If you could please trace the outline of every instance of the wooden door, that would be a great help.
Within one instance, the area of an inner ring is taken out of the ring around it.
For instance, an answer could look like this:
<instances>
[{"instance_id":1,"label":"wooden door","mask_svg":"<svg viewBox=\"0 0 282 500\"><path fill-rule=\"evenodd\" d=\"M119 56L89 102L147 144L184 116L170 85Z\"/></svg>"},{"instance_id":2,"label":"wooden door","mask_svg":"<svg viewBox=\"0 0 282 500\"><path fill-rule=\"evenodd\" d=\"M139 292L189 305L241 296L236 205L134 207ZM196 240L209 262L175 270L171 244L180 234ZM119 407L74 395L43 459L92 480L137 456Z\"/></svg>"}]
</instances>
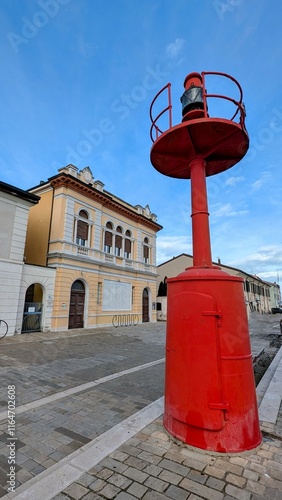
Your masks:
<instances>
[{"instance_id":1,"label":"wooden door","mask_svg":"<svg viewBox=\"0 0 282 500\"><path fill-rule=\"evenodd\" d=\"M76 328L84 328L84 311L85 295L85 291L84 284L79 279L73 283L71 290L70 298L69 319L69 329Z\"/></svg>"},{"instance_id":2,"label":"wooden door","mask_svg":"<svg viewBox=\"0 0 282 500\"><path fill-rule=\"evenodd\" d=\"M147 289L146 288L143 290L142 303L142 322L149 322L149 294Z\"/></svg>"}]
</instances>

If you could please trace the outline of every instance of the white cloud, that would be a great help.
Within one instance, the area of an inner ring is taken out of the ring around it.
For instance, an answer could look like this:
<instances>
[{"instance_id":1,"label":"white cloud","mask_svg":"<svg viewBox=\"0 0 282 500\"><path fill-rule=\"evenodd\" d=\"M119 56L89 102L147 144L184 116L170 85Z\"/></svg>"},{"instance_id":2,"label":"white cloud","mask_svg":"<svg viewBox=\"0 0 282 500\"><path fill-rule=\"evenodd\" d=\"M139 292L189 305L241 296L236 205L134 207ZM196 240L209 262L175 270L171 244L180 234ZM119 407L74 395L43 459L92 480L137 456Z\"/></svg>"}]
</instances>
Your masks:
<instances>
[{"instance_id":1,"label":"white cloud","mask_svg":"<svg viewBox=\"0 0 282 500\"><path fill-rule=\"evenodd\" d=\"M168 57L172 58L176 58L180 53L185 44L185 40L180 38L177 38L175 41L167 45L166 50Z\"/></svg>"},{"instance_id":2,"label":"white cloud","mask_svg":"<svg viewBox=\"0 0 282 500\"><path fill-rule=\"evenodd\" d=\"M256 191L262 188L266 183L272 176L270 172L269 171L265 171L261 173L261 178L256 181L252 184L251 185L252 190L255 191Z\"/></svg>"},{"instance_id":3,"label":"white cloud","mask_svg":"<svg viewBox=\"0 0 282 500\"><path fill-rule=\"evenodd\" d=\"M211 214L212 212L213 217L225 217L227 216L232 217L247 214L249 210L234 210L231 204L229 203L222 205L218 203L213 206L212 210Z\"/></svg>"},{"instance_id":4,"label":"white cloud","mask_svg":"<svg viewBox=\"0 0 282 500\"><path fill-rule=\"evenodd\" d=\"M231 265L247 272L251 274L255 274L264 279L271 281L276 281L279 274L279 272L282 277L282 245L269 245L260 247L257 251L252 253L248 255L244 258L228 263L228 265Z\"/></svg>"},{"instance_id":5,"label":"white cloud","mask_svg":"<svg viewBox=\"0 0 282 500\"><path fill-rule=\"evenodd\" d=\"M157 264L165 262L180 254L185 253L192 254L192 248L191 237L187 236L157 236Z\"/></svg>"},{"instance_id":6,"label":"white cloud","mask_svg":"<svg viewBox=\"0 0 282 500\"><path fill-rule=\"evenodd\" d=\"M258 190L263 186L263 182L262 179L260 179L258 180L251 185L251 188L254 190L252 191L256 191Z\"/></svg>"},{"instance_id":7,"label":"white cloud","mask_svg":"<svg viewBox=\"0 0 282 500\"><path fill-rule=\"evenodd\" d=\"M279 273L278 269L277 271L259 272L258 274L259 278L266 281L279 283L280 279L280 276L282 279L282 272Z\"/></svg>"},{"instance_id":8,"label":"white cloud","mask_svg":"<svg viewBox=\"0 0 282 500\"><path fill-rule=\"evenodd\" d=\"M242 176L240 176L234 177L236 176L231 176L225 181L225 185L228 186L233 186L245 180L246 179Z\"/></svg>"}]
</instances>

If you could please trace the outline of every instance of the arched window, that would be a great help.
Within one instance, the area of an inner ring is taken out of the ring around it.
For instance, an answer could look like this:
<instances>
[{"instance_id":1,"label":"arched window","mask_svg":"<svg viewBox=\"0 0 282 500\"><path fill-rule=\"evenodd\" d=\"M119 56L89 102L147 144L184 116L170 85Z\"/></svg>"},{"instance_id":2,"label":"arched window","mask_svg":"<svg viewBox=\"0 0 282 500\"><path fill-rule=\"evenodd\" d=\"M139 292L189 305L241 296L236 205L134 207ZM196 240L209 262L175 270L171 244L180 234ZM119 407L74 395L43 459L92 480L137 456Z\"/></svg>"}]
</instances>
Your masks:
<instances>
[{"instance_id":1,"label":"arched window","mask_svg":"<svg viewBox=\"0 0 282 500\"><path fill-rule=\"evenodd\" d=\"M124 253L125 258L130 259L131 257L131 233L128 229L125 233Z\"/></svg>"},{"instance_id":2,"label":"arched window","mask_svg":"<svg viewBox=\"0 0 282 500\"><path fill-rule=\"evenodd\" d=\"M149 240L146 236L144 239L143 248L143 260L145 263L149 263Z\"/></svg>"},{"instance_id":3,"label":"arched window","mask_svg":"<svg viewBox=\"0 0 282 500\"><path fill-rule=\"evenodd\" d=\"M121 227L119 225L116 229L116 232L119 233L115 235L115 255L117 256L121 256L122 252L122 237L121 235L123 231Z\"/></svg>"},{"instance_id":4,"label":"arched window","mask_svg":"<svg viewBox=\"0 0 282 500\"><path fill-rule=\"evenodd\" d=\"M88 236L89 226L86 220L88 220L88 215L86 211L84 210L80 210L79 215L79 217L77 221L76 242L78 245L82 246L86 246L88 241Z\"/></svg>"},{"instance_id":5,"label":"arched window","mask_svg":"<svg viewBox=\"0 0 282 500\"><path fill-rule=\"evenodd\" d=\"M104 251L107 253L111 253L112 247L113 235L112 233L113 229L113 225L111 222L107 222L106 227L106 229L104 239Z\"/></svg>"}]
</instances>

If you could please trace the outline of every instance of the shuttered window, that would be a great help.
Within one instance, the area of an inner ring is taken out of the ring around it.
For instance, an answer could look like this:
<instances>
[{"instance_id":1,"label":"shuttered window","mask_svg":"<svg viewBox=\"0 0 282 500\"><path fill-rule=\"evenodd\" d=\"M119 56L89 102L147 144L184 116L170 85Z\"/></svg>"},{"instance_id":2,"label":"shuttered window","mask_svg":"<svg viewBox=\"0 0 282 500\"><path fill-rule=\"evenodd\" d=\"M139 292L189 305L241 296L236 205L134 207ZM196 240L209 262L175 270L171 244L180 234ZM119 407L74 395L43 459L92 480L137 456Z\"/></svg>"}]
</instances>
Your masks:
<instances>
[{"instance_id":1,"label":"shuttered window","mask_svg":"<svg viewBox=\"0 0 282 500\"><path fill-rule=\"evenodd\" d=\"M116 234L115 239L115 255L120 256L121 256L122 252L122 237L121 235L123 231L121 227L119 225L116 230L117 233L121 233L120 234Z\"/></svg>"},{"instance_id":2,"label":"shuttered window","mask_svg":"<svg viewBox=\"0 0 282 500\"><path fill-rule=\"evenodd\" d=\"M148 263L149 261L149 245L148 247L149 241L147 237L145 239L144 237L143 252L143 259L145 263Z\"/></svg>"},{"instance_id":3,"label":"shuttered window","mask_svg":"<svg viewBox=\"0 0 282 500\"><path fill-rule=\"evenodd\" d=\"M112 233L113 226L111 222L107 222L106 227L108 230L105 231L104 238L104 251L107 253L111 253L112 245L113 234Z\"/></svg>"},{"instance_id":4,"label":"shuttered window","mask_svg":"<svg viewBox=\"0 0 282 500\"><path fill-rule=\"evenodd\" d=\"M126 258L130 259L131 257L131 240L128 238L131 238L131 232L128 230L126 230L125 235L126 236L124 244L124 254Z\"/></svg>"},{"instance_id":5,"label":"shuttered window","mask_svg":"<svg viewBox=\"0 0 282 500\"><path fill-rule=\"evenodd\" d=\"M104 248L105 252L109 253L111 252L112 242L112 233L108 231L106 231L105 234L105 239Z\"/></svg>"},{"instance_id":6,"label":"shuttered window","mask_svg":"<svg viewBox=\"0 0 282 500\"><path fill-rule=\"evenodd\" d=\"M131 259L132 249L132 234L130 230L124 231L123 227L119 226L115 227L111 222L107 222L105 227L104 240L104 252L111 253L119 257L124 257L127 259Z\"/></svg>"},{"instance_id":7,"label":"shuttered window","mask_svg":"<svg viewBox=\"0 0 282 500\"><path fill-rule=\"evenodd\" d=\"M85 246L88 239L88 232L89 228L88 223L84 220L80 220L83 219L88 219L88 215L86 211L84 210L80 210L79 214L79 218L77 221L76 242L78 245Z\"/></svg>"},{"instance_id":8,"label":"shuttered window","mask_svg":"<svg viewBox=\"0 0 282 500\"><path fill-rule=\"evenodd\" d=\"M149 249L145 244L144 247L144 256L145 262L147 262L149 257Z\"/></svg>"},{"instance_id":9,"label":"shuttered window","mask_svg":"<svg viewBox=\"0 0 282 500\"><path fill-rule=\"evenodd\" d=\"M108 231L106 231L105 234L105 245L112 246L112 233Z\"/></svg>"},{"instance_id":10,"label":"shuttered window","mask_svg":"<svg viewBox=\"0 0 282 500\"><path fill-rule=\"evenodd\" d=\"M115 238L115 255L119 256L121 255L122 245L122 237L120 235L116 235Z\"/></svg>"},{"instance_id":11,"label":"shuttered window","mask_svg":"<svg viewBox=\"0 0 282 500\"><path fill-rule=\"evenodd\" d=\"M126 258L130 258L131 254L131 241L129 239L125 239L125 247L124 245L125 256Z\"/></svg>"},{"instance_id":12,"label":"shuttered window","mask_svg":"<svg viewBox=\"0 0 282 500\"><path fill-rule=\"evenodd\" d=\"M82 239L87 240L88 232L88 224L85 222L81 220L78 220L77 227L77 238L81 238Z\"/></svg>"}]
</instances>

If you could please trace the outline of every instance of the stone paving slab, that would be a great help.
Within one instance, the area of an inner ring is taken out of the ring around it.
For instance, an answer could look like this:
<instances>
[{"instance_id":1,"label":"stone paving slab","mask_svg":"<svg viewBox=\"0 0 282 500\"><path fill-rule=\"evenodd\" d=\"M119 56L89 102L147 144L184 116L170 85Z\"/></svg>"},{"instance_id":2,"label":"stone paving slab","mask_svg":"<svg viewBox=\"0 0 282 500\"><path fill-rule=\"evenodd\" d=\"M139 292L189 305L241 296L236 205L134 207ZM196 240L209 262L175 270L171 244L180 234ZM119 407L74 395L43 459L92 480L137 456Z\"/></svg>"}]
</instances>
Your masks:
<instances>
[{"instance_id":1,"label":"stone paving slab","mask_svg":"<svg viewBox=\"0 0 282 500\"><path fill-rule=\"evenodd\" d=\"M18 415L16 419L17 451L17 475L18 485L30 479L30 475L36 475L58 462L96 437L104 433L140 409L145 407L163 394L163 375L164 363L159 363L142 370L142 377L138 371L123 376L123 384L117 379L106 382L94 388L82 391L77 394ZM0 480L6 483L8 468L7 459L10 451L7 447L7 420L0 422L0 453L6 459L0 469Z\"/></svg>"},{"instance_id":2,"label":"stone paving slab","mask_svg":"<svg viewBox=\"0 0 282 500\"><path fill-rule=\"evenodd\" d=\"M91 442L82 451L87 453L83 458L81 451L67 463L61 462L60 467L42 474L42 480L33 479L14 494L6 495L3 500L21 499L36 500L40 498L57 500L76 499L105 499L132 500L138 498L144 500L184 499L195 500L230 500L234 499L245 500L282 499L281 467L282 459L282 441L266 437L260 447L253 452L248 452L235 455L211 454L173 442L163 430L162 419L153 417L153 422L138 430L138 425L128 426L134 433L128 438L125 423L118 430L119 439L115 441L110 430L106 440L113 450L101 459L101 451L103 436L100 437L100 446L95 443L95 452ZM161 412L163 408L159 406L157 411Z\"/></svg>"},{"instance_id":3,"label":"stone paving slab","mask_svg":"<svg viewBox=\"0 0 282 500\"><path fill-rule=\"evenodd\" d=\"M162 500L166 498L177 499L183 499L230 500L235 498L241 500L262 500L266 498L278 500L282 498L281 464L282 460L281 441L266 438L259 449L254 454L246 453L239 456L213 456L172 442L163 431L162 420L157 419L114 452L62 491L61 496L55 496L54 499L79 498L112 498L128 500L137 498Z\"/></svg>"},{"instance_id":4,"label":"stone paving slab","mask_svg":"<svg viewBox=\"0 0 282 500\"><path fill-rule=\"evenodd\" d=\"M53 498L55 494L72 483L74 479L79 479L85 472L94 467L109 454L116 449L145 426L161 414L163 410L163 398L160 399L135 414L134 416L124 420L119 424L83 447L82 449L75 452L57 465L50 468L41 474L40 478L34 478L25 485L23 485L14 492L9 493L3 498L8 499L38 500L40 498L47 500Z\"/></svg>"},{"instance_id":5,"label":"stone paving slab","mask_svg":"<svg viewBox=\"0 0 282 500\"><path fill-rule=\"evenodd\" d=\"M108 329L101 332L68 332L28 337L26 343L20 338L9 338L0 354L0 360L6 367L0 373L7 384L17 380L21 404L27 404L55 394L60 398L17 415L17 498L46 498L40 489L40 497L21 496L25 489L47 477L54 470L61 486L51 498L59 500L84 498L88 500L105 498L159 500L166 498L195 500L202 499L245 500L282 499L280 478L282 470L281 444L282 430L281 405L278 413L276 423L264 428L264 441L257 452L236 456L211 457L206 454L172 442L163 431L161 418L154 421L140 430L136 428L131 438L119 446L118 444L102 458L98 455L102 446L89 453L87 460L79 462L83 452L91 449L95 440L109 436L112 430L141 412L163 393L163 364L157 365L96 387L73 393L68 397L61 399L59 395L70 388L74 389L101 377L162 358L164 351L164 324L147 324L127 331ZM258 339L254 336L255 328L251 333L251 342L258 351L266 341L267 335L278 329L273 317L266 317L263 331L264 318L258 317L262 332ZM7 457L5 429L0 426L0 446L3 450L0 467L4 472ZM6 478L0 475L0 496L5 495ZM0 413L7 404L6 392L2 391ZM64 465L69 479L67 486L63 481L64 472L59 468ZM10 498L16 498L14 492Z\"/></svg>"},{"instance_id":6,"label":"stone paving slab","mask_svg":"<svg viewBox=\"0 0 282 500\"><path fill-rule=\"evenodd\" d=\"M151 362L116 373L100 378L100 379L85 383L45 397L38 400L33 401L24 405L17 406L17 415L46 405L73 395L87 390L114 379L128 374L133 373L164 362L166 358L162 358L162 359ZM0 412L0 421L7 418L7 410ZM5 400L5 406L8 404Z\"/></svg>"},{"instance_id":7,"label":"stone paving slab","mask_svg":"<svg viewBox=\"0 0 282 500\"><path fill-rule=\"evenodd\" d=\"M86 439L90 440L101 434L148 404L163 394L163 365L165 324L155 324L153 330L149 324L142 328L108 329L76 331L46 334L40 333L12 337L1 341L0 362L1 367L0 408L0 432L0 496L4 495L7 482L7 386L15 384L18 413L16 417L17 452L17 486L31 479L83 446ZM123 384L116 383L115 376L124 378Z\"/></svg>"},{"instance_id":8,"label":"stone paving slab","mask_svg":"<svg viewBox=\"0 0 282 500\"><path fill-rule=\"evenodd\" d=\"M72 330L68 337L66 331L61 334L55 333L19 335L1 340L0 363L0 375L1 379L0 392L0 401L1 407L6 405L7 386L14 383L17 385L17 405L20 406L53 394L106 376L110 373L116 373L164 357L165 329L165 324L154 324L153 332L148 326L142 330L139 325L135 327L128 327L120 331L114 328L95 330L87 330L87 334Z\"/></svg>"}]
</instances>

